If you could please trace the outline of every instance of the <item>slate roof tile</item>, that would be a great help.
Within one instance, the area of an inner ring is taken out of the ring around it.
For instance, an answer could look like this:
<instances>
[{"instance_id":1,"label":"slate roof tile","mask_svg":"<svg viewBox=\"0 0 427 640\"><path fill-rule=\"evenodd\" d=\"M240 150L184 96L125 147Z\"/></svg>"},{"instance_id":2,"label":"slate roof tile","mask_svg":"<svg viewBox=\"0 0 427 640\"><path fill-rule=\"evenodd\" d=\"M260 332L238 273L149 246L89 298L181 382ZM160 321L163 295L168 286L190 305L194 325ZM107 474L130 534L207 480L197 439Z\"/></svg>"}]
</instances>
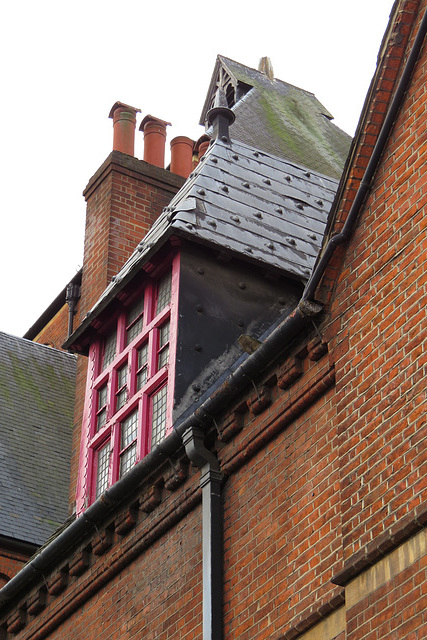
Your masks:
<instances>
[{"instance_id":1,"label":"slate roof tile","mask_svg":"<svg viewBox=\"0 0 427 640\"><path fill-rule=\"evenodd\" d=\"M76 361L75 356L20 338L0 332L0 535L36 545L41 545L67 516L68 495Z\"/></svg>"}]
</instances>

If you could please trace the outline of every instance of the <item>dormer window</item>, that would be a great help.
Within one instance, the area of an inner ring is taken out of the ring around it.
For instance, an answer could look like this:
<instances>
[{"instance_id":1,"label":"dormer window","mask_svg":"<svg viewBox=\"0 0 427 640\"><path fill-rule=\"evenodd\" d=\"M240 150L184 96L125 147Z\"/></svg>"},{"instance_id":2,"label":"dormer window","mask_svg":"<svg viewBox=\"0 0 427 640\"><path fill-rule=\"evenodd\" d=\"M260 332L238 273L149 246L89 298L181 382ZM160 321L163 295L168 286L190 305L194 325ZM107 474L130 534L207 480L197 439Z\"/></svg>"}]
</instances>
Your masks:
<instances>
[{"instance_id":1,"label":"dormer window","mask_svg":"<svg viewBox=\"0 0 427 640\"><path fill-rule=\"evenodd\" d=\"M163 439L172 425L172 398L168 395L171 357L171 328L176 321L176 304L179 257L175 257L172 266L157 277L149 278L132 296L132 300L117 313L112 327L105 336L91 346L88 387L86 399L87 427L87 441L86 454L89 473L79 491L78 505L86 506L100 496L102 492L126 473L157 444Z\"/></svg>"}]
</instances>

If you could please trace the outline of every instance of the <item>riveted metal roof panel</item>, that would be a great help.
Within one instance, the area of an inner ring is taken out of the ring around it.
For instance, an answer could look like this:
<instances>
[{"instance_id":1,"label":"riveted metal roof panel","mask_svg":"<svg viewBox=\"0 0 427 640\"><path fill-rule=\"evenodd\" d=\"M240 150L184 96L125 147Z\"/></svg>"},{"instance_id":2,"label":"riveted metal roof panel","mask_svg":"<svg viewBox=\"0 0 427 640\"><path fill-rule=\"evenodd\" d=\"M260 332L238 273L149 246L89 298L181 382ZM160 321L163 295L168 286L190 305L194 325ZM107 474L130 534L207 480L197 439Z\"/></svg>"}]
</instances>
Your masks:
<instances>
[{"instance_id":1,"label":"riveted metal roof panel","mask_svg":"<svg viewBox=\"0 0 427 640\"><path fill-rule=\"evenodd\" d=\"M211 145L195 170L174 197L106 290L74 335L80 334L95 315L105 307L123 285L132 278L137 270L173 235L182 236L199 243L207 244L265 267L280 271L303 282L308 279L320 248L329 209L332 203L338 182L319 173L267 153L261 152L243 142L215 140ZM72 344L73 336L66 344Z\"/></svg>"}]
</instances>

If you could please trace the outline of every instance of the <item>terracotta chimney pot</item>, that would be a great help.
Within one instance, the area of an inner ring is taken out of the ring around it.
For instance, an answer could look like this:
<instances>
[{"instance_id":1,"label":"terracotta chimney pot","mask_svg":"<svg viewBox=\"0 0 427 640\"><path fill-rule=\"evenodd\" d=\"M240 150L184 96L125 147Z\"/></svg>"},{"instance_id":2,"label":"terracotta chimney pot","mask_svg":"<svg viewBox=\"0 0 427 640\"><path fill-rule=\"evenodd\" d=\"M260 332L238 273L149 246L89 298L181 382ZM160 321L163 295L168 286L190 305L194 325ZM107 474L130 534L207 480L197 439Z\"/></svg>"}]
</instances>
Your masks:
<instances>
[{"instance_id":1,"label":"terracotta chimney pot","mask_svg":"<svg viewBox=\"0 0 427 640\"><path fill-rule=\"evenodd\" d=\"M139 128L144 134L144 161L164 169L166 134L166 127L172 123L170 123L154 117L148 114L143 120Z\"/></svg>"},{"instance_id":2,"label":"terracotta chimney pot","mask_svg":"<svg viewBox=\"0 0 427 640\"><path fill-rule=\"evenodd\" d=\"M205 140L207 141L204 141L199 145L198 152L199 161L206 152L209 146L210 142L210 140Z\"/></svg>"},{"instance_id":3,"label":"terracotta chimney pot","mask_svg":"<svg viewBox=\"0 0 427 640\"><path fill-rule=\"evenodd\" d=\"M141 110L120 102L116 102L110 110L109 117L113 119L113 150L121 152L130 155L134 156L135 129L136 125L136 114Z\"/></svg>"},{"instance_id":4,"label":"terracotta chimney pot","mask_svg":"<svg viewBox=\"0 0 427 640\"><path fill-rule=\"evenodd\" d=\"M188 177L192 170L192 158L194 141L187 137L183 136L178 136L173 139L170 144L171 150L171 158L170 171L185 178Z\"/></svg>"},{"instance_id":5,"label":"terracotta chimney pot","mask_svg":"<svg viewBox=\"0 0 427 640\"><path fill-rule=\"evenodd\" d=\"M202 157L206 152L209 146L211 140L209 136L204 133L195 143L193 149L193 170L197 166L199 162Z\"/></svg>"}]
</instances>

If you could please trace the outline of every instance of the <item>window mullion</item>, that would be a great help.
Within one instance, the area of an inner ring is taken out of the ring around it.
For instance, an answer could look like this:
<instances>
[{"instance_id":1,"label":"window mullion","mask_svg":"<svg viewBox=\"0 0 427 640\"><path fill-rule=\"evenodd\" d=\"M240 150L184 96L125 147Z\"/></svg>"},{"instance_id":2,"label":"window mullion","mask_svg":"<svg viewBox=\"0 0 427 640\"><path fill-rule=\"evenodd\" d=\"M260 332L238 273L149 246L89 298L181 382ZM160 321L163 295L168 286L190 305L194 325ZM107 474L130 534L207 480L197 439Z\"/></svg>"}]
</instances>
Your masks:
<instances>
[{"instance_id":1,"label":"window mullion","mask_svg":"<svg viewBox=\"0 0 427 640\"><path fill-rule=\"evenodd\" d=\"M141 437L141 457L146 456L149 450L149 441L151 429L150 427L149 410L149 399L147 393L144 393L141 399L140 404L140 409L141 415L140 419Z\"/></svg>"},{"instance_id":2,"label":"window mullion","mask_svg":"<svg viewBox=\"0 0 427 640\"><path fill-rule=\"evenodd\" d=\"M111 443L110 462L110 486L118 480L119 474L119 461L121 429L121 425L116 420L111 427L111 434L110 439Z\"/></svg>"},{"instance_id":3,"label":"window mullion","mask_svg":"<svg viewBox=\"0 0 427 640\"><path fill-rule=\"evenodd\" d=\"M155 375L156 371L156 366L157 344L157 329L152 329L148 336L148 369L147 382Z\"/></svg>"},{"instance_id":4,"label":"window mullion","mask_svg":"<svg viewBox=\"0 0 427 640\"><path fill-rule=\"evenodd\" d=\"M144 434L144 398L145 394L143 394L138 403L138 416L137 439L137 461L141 460L146 454L146 448Z\"/></svg>"},{"instance_id":5,"label":"window mullion","mask_svg":"<svg viewBox=\"0 0 427 640\"><path fill-rule=\"evenodd\" d=\"M126 346L126 316L125 311L119 315L117 323L117 349L116 354L121 354L124 350Z\"/></svg>"},{"instance_id":6,"label":"window mullion","mask_svg":"<svg viewBox=\"0 0 427 640\"><path fill-rule=\"evenodd\" d=\"M137 360L138 354L137 349L133 348L129 353L128 362L128 384L129 396L130 398L134 396L136 392L137 388L136 381L136 373L138 368L137 364Z\"/></svg>"}]
</instances>

